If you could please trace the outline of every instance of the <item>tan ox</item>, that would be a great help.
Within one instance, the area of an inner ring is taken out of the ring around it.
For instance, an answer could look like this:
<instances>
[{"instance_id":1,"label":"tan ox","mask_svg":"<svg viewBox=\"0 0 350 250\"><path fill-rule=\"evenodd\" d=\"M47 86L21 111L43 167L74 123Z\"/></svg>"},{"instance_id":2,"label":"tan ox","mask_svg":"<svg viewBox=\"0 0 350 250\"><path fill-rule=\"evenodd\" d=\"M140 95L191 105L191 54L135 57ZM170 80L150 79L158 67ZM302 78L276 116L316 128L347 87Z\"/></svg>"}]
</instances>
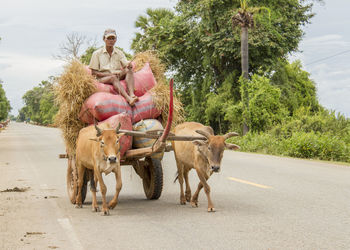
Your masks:
<instances>
[{"instance_id":1,"label":"tan ox","mask_svg":"<svg viewBox=\"0 0 350 250\"><path fill-rule=\"evenodd\" d=\"M226 143L225 140L233 136L237 136L237 133L231 132L223 136L215 136L212 128L195 122L186 122L175 127L175 136L198 136L198 134L205 136L208 140L196 140L192 142L186 141L173 141L172 144L175 154L178 172L178 178L180 185L180 203L184 205L187 202L191 202L192 207L198 207L198 197L200 190L204 187L208 202L208 212L214 212L215 209L210 196L210 187L207 182L207 181L213 172L219 172L222 158L225 148L232 149L239 149L238 145ZM188 172L193 168L195 169L200 180L196 191L191 200L191 192L188 177ZM186 195L184 195L183 184L184 178L186 183Z\"/></svg>"},{"instance_id":2,"label":"tan ox","mask_svg":"<svg viewBox=\"0 0 350 250\"><path fill-rule=\"evenodd\" d=\"M98 213L99 209L96 199L96 191L95 186L99 181L102 197L102 215L109 215L109 209L113 209L117 205L119 193L122 187L120 163L120 145L119 140L124 134L118 134L120 123L116 130L110 129L109 124L102 124L99 129L98 125L86 127L80 130L77 141L76 154L76 164L78 172L78 192L76 200L77 208L82 207L81 189L84 181L83 178L85 170L88 169L93 170L95 185L91 185L92 197L92 210ZM116 181L116 194L107 206L106 197L107 189L102 177L102 173L108 174L113 171L115 173Z\"/></svg>"}]
</instances>

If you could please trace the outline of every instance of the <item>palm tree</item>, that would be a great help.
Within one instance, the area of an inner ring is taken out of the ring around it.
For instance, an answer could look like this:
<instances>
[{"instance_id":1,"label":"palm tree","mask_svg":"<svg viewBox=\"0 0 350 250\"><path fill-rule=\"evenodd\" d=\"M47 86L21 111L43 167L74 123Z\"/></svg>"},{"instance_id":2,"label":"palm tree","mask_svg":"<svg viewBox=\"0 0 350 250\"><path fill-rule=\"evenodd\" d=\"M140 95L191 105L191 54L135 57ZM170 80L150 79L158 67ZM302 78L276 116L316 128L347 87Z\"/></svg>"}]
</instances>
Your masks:
<instances>
[{"instance_id":1,"label":"palm tree","mask_svg":"<svg viewBox=\"0 0 350 250\"><path fill-rule=\"evenodd\" d=\"M240 8L235 11L232 17L232 25L234 29L237 25L241 27L241 61L242 75L245 80L249 80L249 61L248 38L248 32L249 28L251 28L255 26L254 14L259 13L262 9L266 10L270 12L268 8L264 7L249 7L247 3L249 0L240 0ZM249 107L248 94L245 87L244 89L245 103L243 104L245 109L249 111ZM243 120L243 136L250 130L247 124L247 119L244 115Z\"/></svg>"}]
</instances>

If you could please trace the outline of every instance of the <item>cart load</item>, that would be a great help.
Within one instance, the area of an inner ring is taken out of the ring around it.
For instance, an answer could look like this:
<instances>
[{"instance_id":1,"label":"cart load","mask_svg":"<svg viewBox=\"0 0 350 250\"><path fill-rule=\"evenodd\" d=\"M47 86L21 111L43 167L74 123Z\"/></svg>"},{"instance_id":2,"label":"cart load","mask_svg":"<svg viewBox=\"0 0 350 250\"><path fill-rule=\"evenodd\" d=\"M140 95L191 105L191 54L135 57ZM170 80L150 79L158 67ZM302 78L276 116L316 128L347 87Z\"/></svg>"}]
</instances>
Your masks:
<instances>
[{"instance_id":1,"label":"cart load","mask_svg":"<svg viewBox=\"0 0 350 250\"><path fill-rule=\"evenodd\" d=\"M165 142L172 126L183 121L183 109L181 103L172 92L172 81L169 87L165 82L164 66L153 52L145 52L135 55L133 62L133 69L136 76L135 87L139 100L133 107L129 106L123 97L114 92L108 85L103 86L94 79L85 66L78 61L73 61L67 66L59 79L56 91L57 101L59 105L59 111L56 117L56 124L61 129L67 152L59 157L68 158L67 179L67 189L71 202L75 204L75 197L77 193L77 173L75 163L75 157L76 141L80 130L96 121L100 123L108 123L113 129L122 124L119 131L126 134L121 138L122 152L121 165L132 165L135 171L142 179L145 194L148 199L158 199L161 195L163 183L163 175L161 161L164 152L167 148ZM82 200L84 201L88 182L92 175L87 170L84 174L84 184L82 190Z\"/></svg>"}]
</instances>

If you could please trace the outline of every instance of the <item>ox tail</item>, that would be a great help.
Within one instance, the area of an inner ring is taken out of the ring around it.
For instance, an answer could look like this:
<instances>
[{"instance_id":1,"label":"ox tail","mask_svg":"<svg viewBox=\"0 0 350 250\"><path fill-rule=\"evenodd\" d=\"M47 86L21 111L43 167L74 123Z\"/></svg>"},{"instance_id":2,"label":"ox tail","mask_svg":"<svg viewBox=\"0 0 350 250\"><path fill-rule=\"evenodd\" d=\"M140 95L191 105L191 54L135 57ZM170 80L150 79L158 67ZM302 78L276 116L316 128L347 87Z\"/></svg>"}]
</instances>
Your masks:
<instances>
[{"instance_id":1,"label":"ox tail","mask_svg":"<svg viewBox=\"0 0 350 250\"><path fill-rule=\"evenodd\" d=\"M174 184L178 179L178 170L175 175L175 177Z\"/></svg>"}]
</instances>

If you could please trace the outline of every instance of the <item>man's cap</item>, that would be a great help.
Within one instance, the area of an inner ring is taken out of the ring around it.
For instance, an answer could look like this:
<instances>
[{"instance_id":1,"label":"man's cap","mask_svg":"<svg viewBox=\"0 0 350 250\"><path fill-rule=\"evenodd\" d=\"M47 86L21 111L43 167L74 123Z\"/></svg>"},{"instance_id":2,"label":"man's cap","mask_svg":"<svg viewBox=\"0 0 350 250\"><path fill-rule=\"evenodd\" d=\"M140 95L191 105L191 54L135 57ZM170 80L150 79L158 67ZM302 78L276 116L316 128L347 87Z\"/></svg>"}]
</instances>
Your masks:
<instances>
[{"instance_id":1,"label":"man's cap","mask_svg":"<svg viewBox=\"0 0 350 250\"><path fill-rule=\"evenodd\" d=\"M113 29L106 29L104 33L104 37L107 38L111 36L112 36L116 37L117 35L116 36L116 31Z\"/></svg>"}]
</instances>

